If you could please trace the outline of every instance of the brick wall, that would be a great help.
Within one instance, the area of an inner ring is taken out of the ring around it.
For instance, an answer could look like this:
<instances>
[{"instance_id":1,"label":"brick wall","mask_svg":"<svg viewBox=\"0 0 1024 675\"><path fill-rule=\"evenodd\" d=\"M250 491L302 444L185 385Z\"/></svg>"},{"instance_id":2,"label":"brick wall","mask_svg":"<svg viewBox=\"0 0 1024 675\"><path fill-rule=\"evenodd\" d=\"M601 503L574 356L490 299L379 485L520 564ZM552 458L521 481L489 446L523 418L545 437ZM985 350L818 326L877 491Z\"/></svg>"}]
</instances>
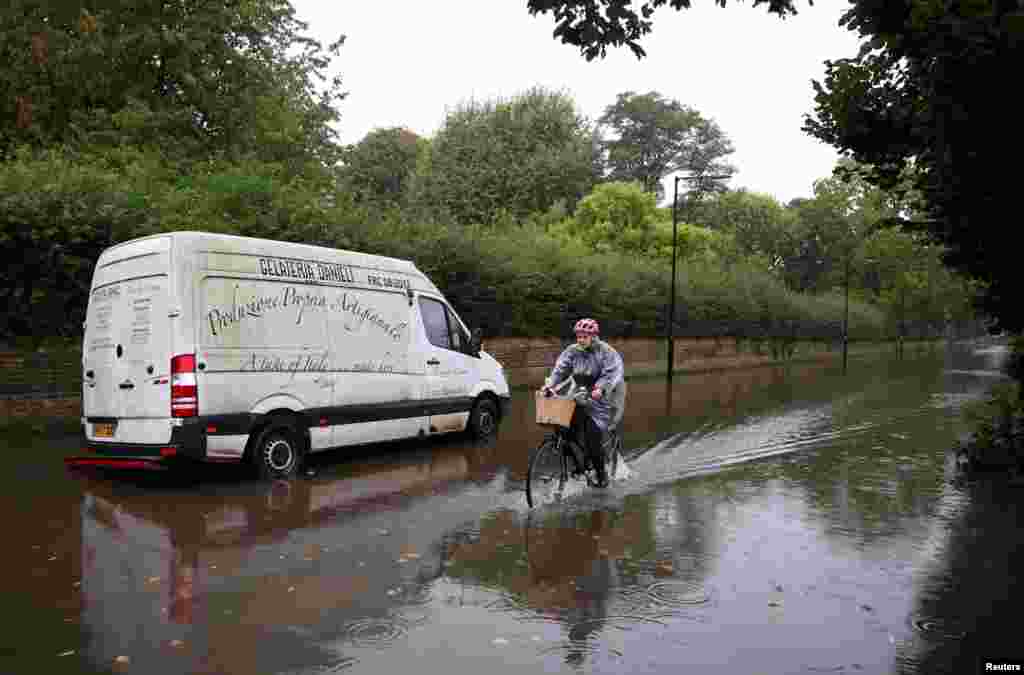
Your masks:
<instances>
[{"instance_id":1,"label":"brick wall","mask_svg":"<svg viewBox=\"0 0 1024 675\"><path fill-rule=\"evenodd\" d=\"M64 416L77 417L81 415L81 370L80 352L71 350L45 352L0 351L0 418L42 415L48 417ZM793 351L788 357L783 355L778 344L754 343L728 337L676 338L674 360L676 369L685 372L766 365L787 359L806 360L837 358L842 353L836 343L798 342L791 345ZM569 342L558 338L493 338L485 340L483 347L502 363L512 386L532 386L543 381L559 354ZM621 353L629 375L663 371L666 357L666 344L663 338L627 338L608 341ZM878 352L894 349L891 343L854 343L849 346L851 354Z\"/></svg>"}]
</instances>

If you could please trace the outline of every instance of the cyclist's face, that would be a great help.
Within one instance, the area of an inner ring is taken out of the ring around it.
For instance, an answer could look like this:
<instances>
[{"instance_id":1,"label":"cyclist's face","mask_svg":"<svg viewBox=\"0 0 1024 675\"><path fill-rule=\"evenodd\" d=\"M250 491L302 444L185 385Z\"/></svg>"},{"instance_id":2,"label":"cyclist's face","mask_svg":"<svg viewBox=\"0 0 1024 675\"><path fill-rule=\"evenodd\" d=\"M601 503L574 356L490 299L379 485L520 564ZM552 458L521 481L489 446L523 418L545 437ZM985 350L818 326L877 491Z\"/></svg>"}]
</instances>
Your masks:
<instances>
[{"instance_id":1,"label":"cyclist's face","mask_svg":"<svg viewBox=\"0 0 1024 675\"><path fill-rule=\"evenodd\" d=\"M589 348L591 345L593 340L593 336L579 333L576 336L578 345L585 348Z\"/></svg>"}]
</instances>

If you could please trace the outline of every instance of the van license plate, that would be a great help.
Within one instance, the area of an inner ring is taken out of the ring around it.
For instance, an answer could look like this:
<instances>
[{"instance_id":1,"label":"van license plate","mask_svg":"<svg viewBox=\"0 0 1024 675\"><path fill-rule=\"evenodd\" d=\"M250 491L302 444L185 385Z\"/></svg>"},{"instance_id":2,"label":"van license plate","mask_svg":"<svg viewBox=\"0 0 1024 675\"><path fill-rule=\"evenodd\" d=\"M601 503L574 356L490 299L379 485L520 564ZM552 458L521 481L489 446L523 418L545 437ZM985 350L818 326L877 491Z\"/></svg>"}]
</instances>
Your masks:
<instances>
[{"instance_id":1,"label":"van license plate","mask_svg":"<svg viewBox=\"0 0 1024 675\"><path fill-rule=\"evenodd\" d=\"M115 427L115 423L96 423L94 426L94 436L100 438L112 438L114 435Z\"/></svg>"}]
</instances>

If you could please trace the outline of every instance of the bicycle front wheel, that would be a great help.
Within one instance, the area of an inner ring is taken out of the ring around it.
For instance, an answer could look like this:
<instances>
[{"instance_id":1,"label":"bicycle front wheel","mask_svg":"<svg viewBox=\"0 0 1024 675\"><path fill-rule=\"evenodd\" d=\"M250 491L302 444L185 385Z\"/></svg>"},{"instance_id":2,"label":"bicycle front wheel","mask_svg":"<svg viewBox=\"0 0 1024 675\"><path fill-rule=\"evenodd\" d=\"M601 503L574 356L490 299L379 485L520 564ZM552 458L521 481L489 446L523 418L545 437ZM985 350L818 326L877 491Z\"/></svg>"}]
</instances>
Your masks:
<instances>
[{"instance_id":1,"label":"bicycle front wheel","mask_svg":"<svg viewBox=\"0 0 1024 675\"><path fill-rule=\"evenodd\" d=\"M540 502L544 495L556 493L562 489L566 481L566 473L564 463L564 456L559 447L556 439L550 438L544 441L535 451L530 461L526 481L526 493L528 506L532 507Z\"/></svg>"}]
</instances>

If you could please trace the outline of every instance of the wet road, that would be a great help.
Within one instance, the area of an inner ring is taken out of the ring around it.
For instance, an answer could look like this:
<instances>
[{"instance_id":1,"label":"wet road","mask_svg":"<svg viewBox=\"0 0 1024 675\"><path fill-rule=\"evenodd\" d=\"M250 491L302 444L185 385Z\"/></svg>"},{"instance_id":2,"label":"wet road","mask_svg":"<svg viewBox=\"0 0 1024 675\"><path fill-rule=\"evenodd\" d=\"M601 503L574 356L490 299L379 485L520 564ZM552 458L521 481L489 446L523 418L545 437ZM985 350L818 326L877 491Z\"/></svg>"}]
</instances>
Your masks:
<instances>
[{"instance_id":1,"label":"wet road","mask_svg":"<svg viewBox=\"0 0 1024 675\"><path fill-rule=\"evenodd\" d=\"M876 673L971 673L979 657L1024 655L1013 630L1022 598L1015 581L1024 561L1017 547L1023 489L960 481L948 450L964 429L958 410L997 380L1003 349L972 347L917 356L902 362L857 358L845 379L833 363L679 376L671 393L660 379L631 381L625 428L627 471L607 491L583 490L562 501L527 510L522 488L528 450L540 440L528 392L516 392L513 411L495 441L481 445L462 439L380 445L318 457L314 477L269 486L225 469L196 480L76 474L65 471L60 458L77 450L77 439L2 439L15 471L0 503L8 517L2 582L4 624L0 672L277 673L521 672Z\"/></svg>"}]
</instances>

